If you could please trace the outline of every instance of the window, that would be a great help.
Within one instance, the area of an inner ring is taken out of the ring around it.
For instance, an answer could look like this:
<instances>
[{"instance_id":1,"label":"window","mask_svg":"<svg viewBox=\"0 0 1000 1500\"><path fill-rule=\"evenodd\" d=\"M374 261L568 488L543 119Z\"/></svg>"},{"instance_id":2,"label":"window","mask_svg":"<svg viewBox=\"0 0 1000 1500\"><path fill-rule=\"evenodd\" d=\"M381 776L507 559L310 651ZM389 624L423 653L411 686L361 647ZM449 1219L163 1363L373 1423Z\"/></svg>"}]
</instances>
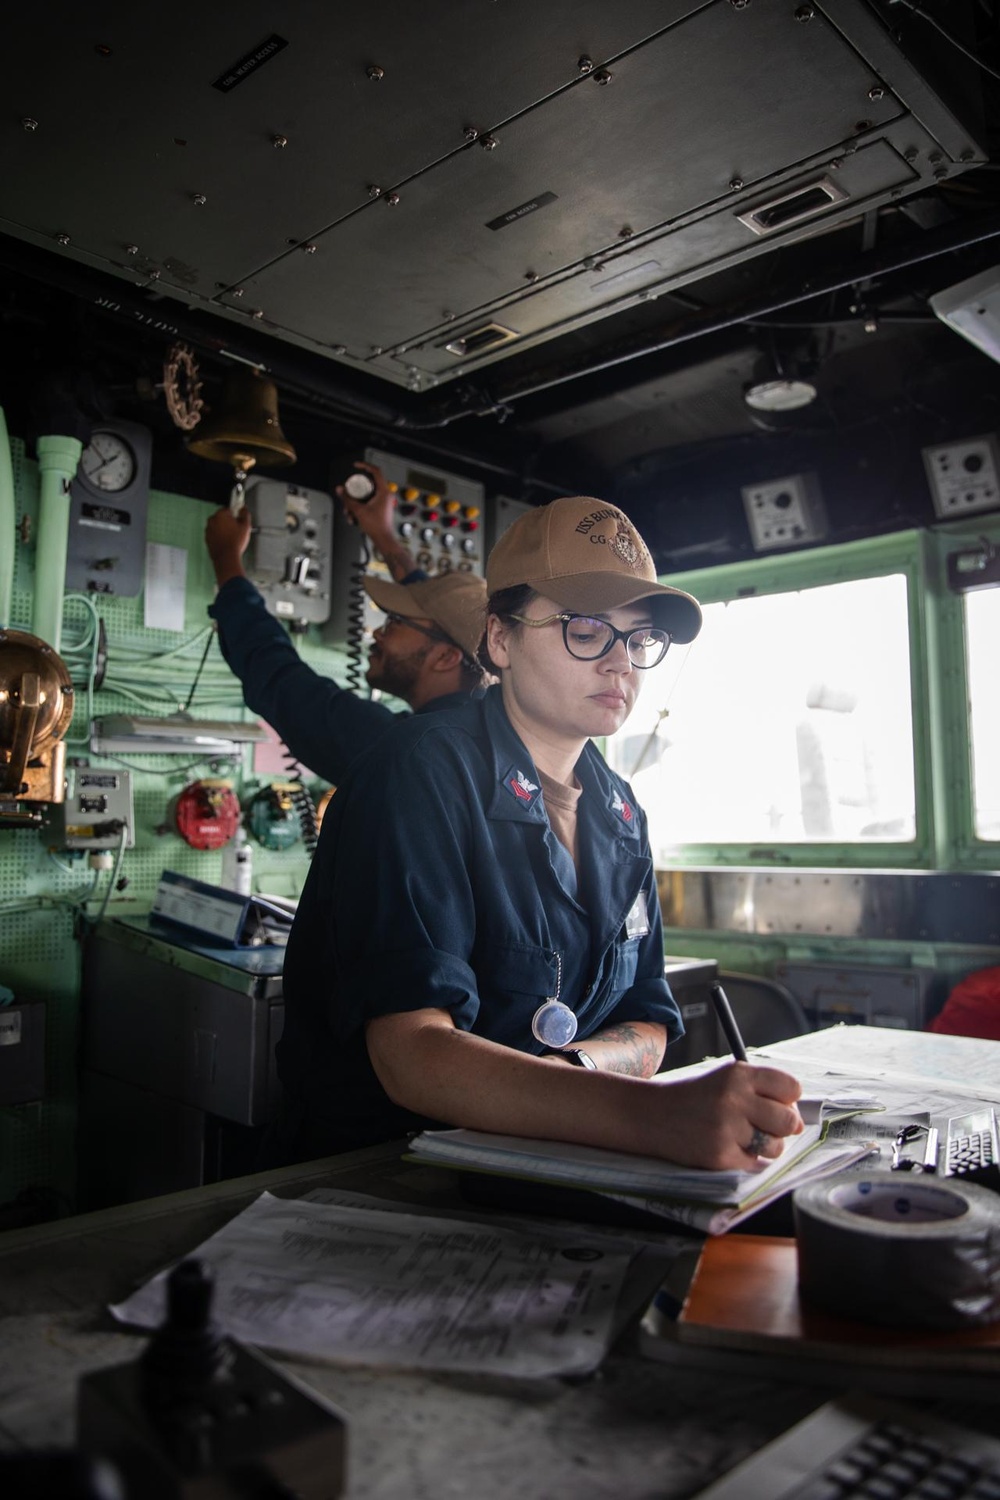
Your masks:
<instances>
[{"instance_id":1,"label":"window","mask_svg":"<svg viewBox=\"0 0 1000 1500\"><path fill-rule=\"evenodd\" d=\"M973 792L973 830L976 838L983 840L1000 840L1000 690L997 685L996 644L1000 637L1000 586L968 592L964 597L969 698Z\"/></svg>"},{"instance_id":2,"label":"window","mask_svg":"<svg viewBox=\"0 0 1000 1500\"><path fill-rule=\"evenodd\" d=\"M689 649L669 653L665 667L651 672L626 730L608 745L612 763L630 779L648 815L655 862L677 862L680 846L699 846L707 861L724 845L735 862L739 845L750 863L780 845L819 846L805 862L825 863L824 846L913 844L917 829L911 684L908 576L903 569L705 604L702 634ZM991 795L994 820L1000 817L1000 780L994 770ZM990 755L995 768L1000 721L993 717Z\"/></svg>"}]
</instances>

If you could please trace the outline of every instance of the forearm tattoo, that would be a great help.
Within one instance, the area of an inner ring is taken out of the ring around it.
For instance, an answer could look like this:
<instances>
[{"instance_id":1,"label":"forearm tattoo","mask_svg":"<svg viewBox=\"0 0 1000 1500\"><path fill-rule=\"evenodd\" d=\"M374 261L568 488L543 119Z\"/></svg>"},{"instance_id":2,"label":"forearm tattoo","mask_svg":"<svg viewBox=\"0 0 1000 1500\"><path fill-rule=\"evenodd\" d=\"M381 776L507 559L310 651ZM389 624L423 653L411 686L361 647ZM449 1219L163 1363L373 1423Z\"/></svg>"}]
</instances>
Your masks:
<instances>
[{"instance_id":1,"label":"forearm tattoo","mask_svg":"<svg viewBox=\"0 0 1000 1500\"><path fill-rule=\"evenodd\" d=\"M661 1060L662 1048L655 1036L641 1030L633 1023L622 1023L603 1030L595 1040L614 1045L618 1049L617 1053L601 1058L601 1064L607 1071L646 1078L653 1076Z\"/></svg>"}]
</instances>

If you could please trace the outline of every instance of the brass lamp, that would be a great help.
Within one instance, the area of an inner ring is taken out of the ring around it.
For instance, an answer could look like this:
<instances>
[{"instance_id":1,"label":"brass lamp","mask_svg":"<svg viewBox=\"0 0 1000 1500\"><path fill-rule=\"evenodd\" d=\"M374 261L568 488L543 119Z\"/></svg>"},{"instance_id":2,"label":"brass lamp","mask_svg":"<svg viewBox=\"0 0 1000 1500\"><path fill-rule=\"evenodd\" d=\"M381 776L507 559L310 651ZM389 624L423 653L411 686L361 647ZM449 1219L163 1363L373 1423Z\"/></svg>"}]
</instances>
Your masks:
<instances>
[{"instance_id":1,"label":"brass lamp","mask_svg":"<svg viewBox=\"0 0 1000 1500\"><path fill-rule=\"evenodd\" d=\"M27 804L63 802L65 794L65 746L62 741L72 718L74 703L72 682L63 659L39 637L19 630L0 630L0 826L20 826L39 821L41 815Z\"/></svg>"}]
</instances>

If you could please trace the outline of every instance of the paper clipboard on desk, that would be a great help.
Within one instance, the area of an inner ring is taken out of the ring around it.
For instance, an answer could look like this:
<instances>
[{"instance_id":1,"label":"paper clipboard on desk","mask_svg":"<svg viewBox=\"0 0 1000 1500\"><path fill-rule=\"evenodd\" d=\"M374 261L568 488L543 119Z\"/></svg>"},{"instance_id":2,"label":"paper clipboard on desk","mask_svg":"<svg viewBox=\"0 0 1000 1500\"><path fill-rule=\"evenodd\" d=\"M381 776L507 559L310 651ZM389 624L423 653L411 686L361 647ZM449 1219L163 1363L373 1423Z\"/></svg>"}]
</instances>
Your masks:
<instances>
[{"instance_id":1,"label":"paper clipboard on desk","mask_svg":"<svg viewBox=\"0 0 1000 1500\"><path fill-rule=\"evenodd\" d=\"M163 871L149 915L152 922L198 935L204 944L229 948L256 947L268 942L282 946L294 917L292 912L259 896L242 894L172 871Z\"/></svg>"}]
</instances>

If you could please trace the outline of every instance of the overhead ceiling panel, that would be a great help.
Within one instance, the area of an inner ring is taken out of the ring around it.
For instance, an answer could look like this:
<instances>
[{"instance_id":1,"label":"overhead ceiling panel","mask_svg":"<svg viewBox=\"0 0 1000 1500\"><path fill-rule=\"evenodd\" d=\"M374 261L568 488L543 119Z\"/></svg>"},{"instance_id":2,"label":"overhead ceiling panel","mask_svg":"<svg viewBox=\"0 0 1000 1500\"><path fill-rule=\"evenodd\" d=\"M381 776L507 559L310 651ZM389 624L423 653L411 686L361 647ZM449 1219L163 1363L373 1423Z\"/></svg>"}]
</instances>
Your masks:
<instances>
[{"instance_id":1,"label":"overhead ceiling panel","mask_svg":"<svg viewBox=\"0 0 1000 1500\"><path fill-rule=\"evenodd\" d=\"M973 138L902 55L866 0L793 5L781 0L552 1L440 0L429 8L400 0L363 9L292 0L277 13L259 0L197 8L188 0L156 12L112 3L19 12L6 23L7 129L0 139L6 231L238 321L251 320L286 340L415 387L464 372L776 245L818 233L983 158Z\"/></svg>"}]
</instances>

